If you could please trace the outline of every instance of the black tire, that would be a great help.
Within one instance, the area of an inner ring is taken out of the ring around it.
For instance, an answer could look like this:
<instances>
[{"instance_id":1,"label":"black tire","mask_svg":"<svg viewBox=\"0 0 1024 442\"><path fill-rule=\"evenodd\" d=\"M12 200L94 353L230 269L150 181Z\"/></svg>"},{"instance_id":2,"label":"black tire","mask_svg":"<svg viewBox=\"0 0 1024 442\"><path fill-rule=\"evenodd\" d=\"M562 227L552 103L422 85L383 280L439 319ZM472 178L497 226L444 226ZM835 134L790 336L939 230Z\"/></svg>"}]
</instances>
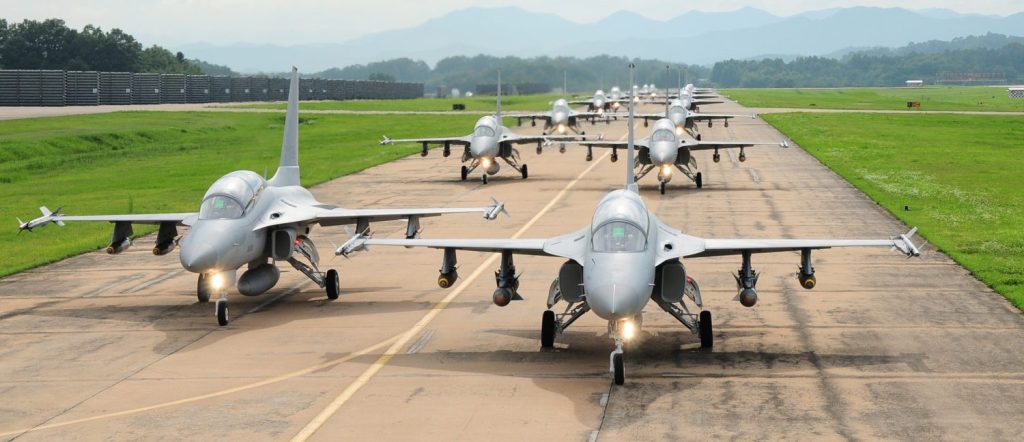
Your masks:
<instances>
[{"instance_id":1,"label":"black tire","mask_svg":"<svg viewBox=\"0 0 1024 442\"><path fill-rule=\"evenodd\" d=\"M666 191L666 184L665 182L661 182L659 187L660 189L660 194L664 195Z\"/></svg>"},{"instance_id":2,"label":"black tire","mask_svg":"<svg viewBox=\"0 0 1024 442\"><path fill-rule=\"evenodd\" d=\"M556 330L555 323L555 314L552 310L547 310L542 314L541 342L542 348L552 348L554 345L555 334Z\"/></svg>"},{"instance_id":3,"label":"black tire","mask_svg":"<svg viewBox=\"0 0 1024 442\"><path fill-rule=\"evenodd\" d=\"M486 173L486 171L482 176L482 182L483 184L487 184L488 182L488 177Z\"/></svg>"},{"instance_id":4,"label":"black tire","mask_svg":"<svg viewBox=\"0 0 1024 442\"><path fill-rule=\"evenodd\" d=\"M221 326L227 326L229 322L228 304L226 300L218 300L216 304L216 312L218 324Z\"/></svg>"},{"instance_id":5,"label":"black tire","mask_svg":"<svg viewBox=\"0 0 1024 442\"><path fill-rule=\"evenodd\" d=\"M521 173L522 177L524 180L528 178L528 168L526 164L523 164L521 168Z\"/></svg>"},{"instance_id":6,"label":"black tire","mask_svg":"<svg viewBox=\"0 0 1024 442\"><path fill-rule=\"evenodd\" d=\"M714 342L712 316L710 311L706 310L700 312L698 325L699 327L699 332L701 343L701 348L712 348Z\"/></svg>"},{"instance_id":7,"label":"black tire","mask_svg":"<svg viewBox=\"0 0 1024 442\"><path fill-rule=\"evenodd\" d=\"M623 355L620 353L613 355L613 377L615 385L619 385L620 386L624 384L624 370Z\"/></svg>"},{"instance_id":8,"label":"black tire","mask_svg":"<svg viewBox=\"0 0 1024 442\"><path fill-rule=\"evenodd\" d=\"M326 292L328 299L333 300L339 299L340 291L340 280L339 273L335 269L331 269L326 272L325 279Z\"/></svg>"},{"instance_id":9,"label":"black tire","mask_svg":"<svg viewBox=\"0 0 1024 442\"><path fill-rule=\"evenodd\" d=\"M702 175L699 171L695 176L695 182L696 186L698 189L702 188L703 183L702 182Z\"/></svg>"},{"instance_id":10,"label":"black tire","mask_svg":"<svg viewBox=\"0 0 1024 442\"><path fill-rule=\"evenodd\" d=\"M462 181L466 181L469 173L468 167L462 165L461 170L461 179Z\"/></svg>"},{"instance_id":11,"label":"black tire","mask_svg":"<svg viewBox=\"0 0 1024 442\"><path fill-rule=\"evenodd\" d=\"M200 274L198 279L197 286L197 296L198 302L203 303L208 303L211 298L212 291L206 281L206 274Z\"/></svg>"}]
</instances>

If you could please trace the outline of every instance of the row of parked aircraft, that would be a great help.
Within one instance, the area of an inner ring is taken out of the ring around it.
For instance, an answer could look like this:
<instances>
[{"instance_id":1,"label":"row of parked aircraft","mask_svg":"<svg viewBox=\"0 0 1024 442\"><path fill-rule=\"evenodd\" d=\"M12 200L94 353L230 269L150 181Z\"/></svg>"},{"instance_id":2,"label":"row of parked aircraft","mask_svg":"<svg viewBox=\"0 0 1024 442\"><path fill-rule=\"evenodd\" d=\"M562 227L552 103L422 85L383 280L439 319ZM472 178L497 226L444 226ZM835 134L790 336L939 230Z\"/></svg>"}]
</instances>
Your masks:
<instances>
[{"instance_id":1,"label":"row of parked aircraft","mask_svg":"<svg viewBox=\"0 0 1024 442\"><path fill-rule=\"evenodd\" d=\"M563 260L551 285L541 321L540 347L550 347L573 322L590 311L608 322L609 336L616 345L610 356L610 371L616 385L624 382L623 344L637 335L642 323L642 309L652 301L699 338L702 348L714 345L711 311L704 309L698 284L685 268L684 259L729 255L739 255L742 264L736 276L739 302L748 307L756 304L758 275L752 267L753 254L787 251L800 251L799 284L809 290L817 284L811 257L812 250L843 247L892 247L911 257L920 253L910 238L914 232L875 239L725 239L693 237L659 220L645 205L635 180L655 168L664 180L674 166L701 185L690 150L741 148L762 143L712 142L680 138L692 129L694 97L707 94L689 87L667 104L666 115L648 117L656 120L650 136L634 141L633 130L635 100L615 101L628 106L629 137L625 144L573 138L573 142L591 148L625 149L627 155L624 187L609 192L598 204L588 226L555 237L531 239L424 239L419 237L420 218L461 213L478 213L490 221L506 210L502 203L470 208L347 208L320 202L300 184L298 153L298 71L293 68L279 168L269 181L252 171L234 171L213 182L200 204L198 212L182 213L74 216L41 207L42 216L20 224L19 230L31 230L52 223L61 226L70 221L99 221L113 223L113 234L106 252L117 255L131 245L133 223L160 225L153 254L166 255L180 244L179 260L183 268L197 275L197 301L206 302L216 296L215 315L221 327L229 323L227 295L231 287L244 296L257 296L273 288L281 277L277 264L286 261L326 291L327 299L336 299L341 292L339 273L333 269L322 271L318 251L308 236L315 226L355 225L355 232L334 253L345 256L371 245L433 248L443 250L438 286L449 289L457 280L457 251L463 250L501 253L500 267L495 276L494 304L503 306L520 297L514 255L550 256ZM425 145L442 144L446 156L452 145L463 147L463 177L479 166L489 174L496 173L499 158L527 177L527 169L511 145L569 141L566 135L517 135L501 124L500 99L496 114L479 119L472 134L464 137L414 140ZM372 238L369 229L370 222L406 220L404 239ZM177 234L180 227L189 229L182 237ZM568 103L556 103L553 113ZM564 303L561 314L552 308Z\"/></svg>"}]
</instances>

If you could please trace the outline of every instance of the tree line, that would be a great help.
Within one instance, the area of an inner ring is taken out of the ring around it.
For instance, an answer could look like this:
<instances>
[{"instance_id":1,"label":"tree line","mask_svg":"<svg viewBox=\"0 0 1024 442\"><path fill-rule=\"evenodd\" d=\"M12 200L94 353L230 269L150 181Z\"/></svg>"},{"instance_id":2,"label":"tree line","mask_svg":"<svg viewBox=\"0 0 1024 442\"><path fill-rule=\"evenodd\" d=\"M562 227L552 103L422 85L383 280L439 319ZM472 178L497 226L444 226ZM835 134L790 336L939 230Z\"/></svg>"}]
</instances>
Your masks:
<instances>
[{"instance_id":1,"label":"tree line","mask_svg":"<svg viewBox=\"0 0 1024 442\"><path fill-rule=\"evenodd\" d=\"M441 59L433 69L423 61L403 58L331 69L312 75L324 78L359 80L374 78L425 83L428 88L440 86L471 92L478 84L492 84L496 82L497 70L501 68L503 83L514 84L543 83L552 88L561 88L565 72L568 91L590 93L597 89L610 89L613 85L625 89L628 82L628 63L637 64L637 83L642 84L653 83L659 87L676 87L679 80L684 84L708 77L710 69L702 66L681 64L657 60L629 59L625 57L599 56L586 58L568 57L544 57L523 58L511 56L503 57L478 55L474 56L455 56Z\"/></svg>"},{"instance_id":2,"label":"tree line","mask_svg":"<svg viewBox=\"0 0 1024 442\"><path fill-rule=\"evenodd\" d=\"M61 19L49 19L41 21L29 20L11 24L0 18L0 69L43 69L81 71L139 72L144 73L229 75L233 73L228 67L214 65L197 60L188 60L182 52L173 53L162 47L155 45L145 48L131 35L116 28L106 31L88 24L81 31L67 27Z\"/></svg>"},{"instance_id":3,"label":"tree line","mask_svg":"<svg viewBox=\"0 0 1024 442\"><path fill-rule=\"evenodd\" d=\"M715 63L710 78L713 84L719 87L832 87L855 86L903 86L907 80L921 80L932 84L940 73L1003 73L1009 83L1018 83L1024 80L1024 44L1014 42L998 48L948 49L938 53L934 43L927 45L928 51L916 52L874 50L849 54L840 59L821 57L801 57L787 63L780 59L746 60L731 60Z\"/></svg>"}]
</instances>

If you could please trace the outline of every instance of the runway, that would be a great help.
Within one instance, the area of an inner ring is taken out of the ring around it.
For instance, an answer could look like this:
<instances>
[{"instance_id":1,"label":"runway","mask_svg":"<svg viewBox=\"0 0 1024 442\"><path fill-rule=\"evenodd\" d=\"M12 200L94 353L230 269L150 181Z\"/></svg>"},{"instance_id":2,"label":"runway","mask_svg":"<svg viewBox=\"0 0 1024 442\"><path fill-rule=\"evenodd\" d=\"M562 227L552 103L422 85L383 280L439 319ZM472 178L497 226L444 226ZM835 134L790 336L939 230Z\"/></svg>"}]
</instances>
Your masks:
<instances>
[{"instance_id":1,"label":"runway","mask_svg":"<svg viewBox=\"0 0 1024 442\"><path fill-rule=\"evenodd\" d=\"M554 258L516 256L524 299L503 308L492 305L494 254L459 253L461 280L448 291L436 287L441 251L379 247L352 257L331 260L333 245L346 239L338 227L313 232L326 266L341 269L342 298L334 302L297 272L285 270L278 288L258 298L232 295L232 324L217 328L211 304L195 303L195 275L180 271L177 254L153 257L147 237L118 257L96 251L0 280L0 440L283 440L638 440L783 439L1018 440L1024 436L1019 405L1024 401L1024 318L1012 306L938 251L914 260L884 249L815 252L818 288L804 291L796 281L799 253L755 255L761 301L752 309L733 301L738 256L684 261L715 316L715 348L700 351L698 339L652 303L647 307L640 339L626 348L626 385L613 387L608 371L609 340L605 322L589 314L557 338L554 351L540 351L539 329L548 289L562 261ZM413 156L317 186L312 191L322 201L350 207L482 206L493 196L507 204L512 216L490 223L474 215L423 219L423 237L549 237L586 227L597 201L608 191L623 186L624 166L599 149L588 164L583 148L570 146L564 155L553 145L537 156L533 146L521 146L531 176L525 181L507 166L487 184L459 181L457 157ZM695 153L705 177L703 190L679 176L662 196L652 175L641 182L641 195L662 221L695 236L766 238L886 237L909 229L802 150L752 147L745 163L728 151L716 165L708 152ZM785 137L759 119L737 119L728 127L701 128L705 140L781 141ZM617 122L583 127L618 140L627 128ZM377 237L400 237L405 231L401 223L373 224ZM730 102L704 111L751 113ZM73 225L59 231L47 227L36 234L74 235ZM638 122L638 137L648 133Z\"/></svg>"}]
</instances>

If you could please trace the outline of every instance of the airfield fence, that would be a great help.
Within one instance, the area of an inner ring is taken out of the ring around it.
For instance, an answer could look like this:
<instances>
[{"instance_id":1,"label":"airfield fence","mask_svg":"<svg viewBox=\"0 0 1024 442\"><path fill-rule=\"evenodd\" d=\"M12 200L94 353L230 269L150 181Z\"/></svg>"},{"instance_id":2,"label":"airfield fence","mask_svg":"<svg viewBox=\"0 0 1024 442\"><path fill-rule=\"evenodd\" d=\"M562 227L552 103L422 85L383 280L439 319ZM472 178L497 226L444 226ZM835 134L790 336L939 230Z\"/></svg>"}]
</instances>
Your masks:
<instances>
[{"instance_id":1,"label":"airfield fence","mask_svg":"<svg viewBox=\"0 0 1024 442\"><path fill-rule=\"evenodd\" d=\"M54 70L0 70L0 106L74 106L242 102L253 101L286 101L288 92L288 79L244 76L222 76ZM424 95L423 83L414 83L304 78L300 80L300 99L305 100L400 99L420 98Z\"/></svg>"}]
</instances>

